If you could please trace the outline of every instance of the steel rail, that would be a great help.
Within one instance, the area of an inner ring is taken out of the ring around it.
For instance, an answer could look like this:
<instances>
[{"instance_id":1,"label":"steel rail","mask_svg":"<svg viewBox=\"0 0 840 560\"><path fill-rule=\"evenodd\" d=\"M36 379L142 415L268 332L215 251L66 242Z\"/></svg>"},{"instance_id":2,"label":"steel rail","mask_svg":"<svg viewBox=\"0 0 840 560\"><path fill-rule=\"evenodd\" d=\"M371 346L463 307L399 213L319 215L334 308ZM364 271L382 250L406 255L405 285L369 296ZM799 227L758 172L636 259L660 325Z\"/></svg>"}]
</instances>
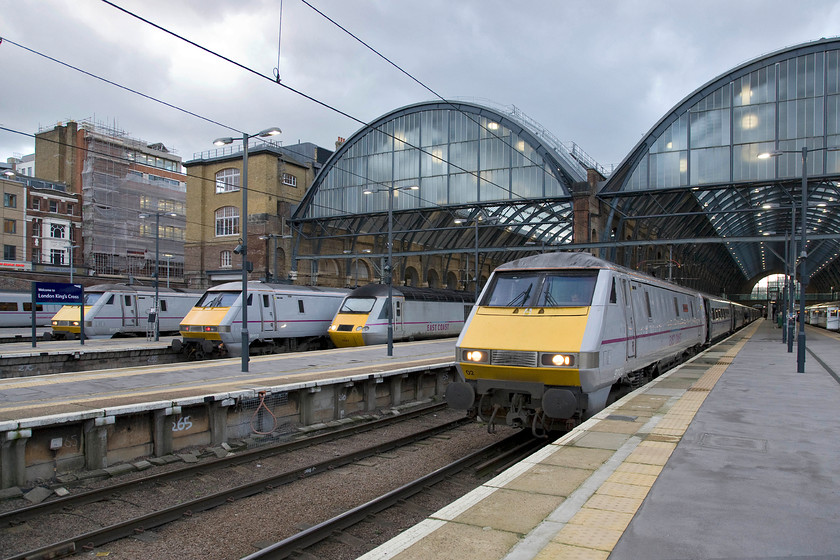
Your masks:
<instances>
[{"instance_id":1,"label":"steel rail","mask_svg":"<svg viewBox=\"0 0 840 560\"><path fill-rule=\"evenodd\" d=\"M492 444L416 480L335 517L245 557L240 560L284 559L288 557L366 519L370 516L380 512L464 470L498 448L516 444L523 438L530 438L530 432L520 431L502 441Z\"/></svg>"},{"instance_id":2,"label":"steel rail","mask_svg":"<svg viewBox=\"0 0 840 560\"><path fill-rule=\"evenodd\" d=\"M89 551L98 546L160 526L194 514L261 493L300 479L316 475L392 449L410 444L472 421L466 417L391 441L379 444L342 456L303 467L193 500L133 519L96 530L40 548L6 558L5 560L45 560L83 551Z\"/></svg>"}]
</instances>

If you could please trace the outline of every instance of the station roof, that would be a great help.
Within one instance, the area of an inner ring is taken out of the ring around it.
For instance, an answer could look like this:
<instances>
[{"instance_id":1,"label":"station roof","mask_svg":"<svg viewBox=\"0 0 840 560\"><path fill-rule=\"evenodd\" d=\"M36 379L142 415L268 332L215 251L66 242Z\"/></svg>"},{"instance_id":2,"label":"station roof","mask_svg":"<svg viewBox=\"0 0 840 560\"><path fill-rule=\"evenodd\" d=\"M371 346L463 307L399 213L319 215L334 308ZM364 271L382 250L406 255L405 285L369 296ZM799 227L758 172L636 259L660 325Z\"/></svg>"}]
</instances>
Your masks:
<instances>
[{"instance_id":1,"label":"station roof","mask_svg":"<svg viewBox=\"0 0 840 560\"><path fill-rule=\"evenodd\" d=\"M803 147L807 188L807 260L815 290L825 292L840 285L840 276L836 261L840 247L840 189L840 152L834 151L840 141L840 41L835 37L784 49L735 67L695 90L656 123L616 169L599 193L620 220L645 222L656 237L696 246L697 257L718 270L722 286L740 283L747 287L769 273L782 273L792 260L789 241L792 231L797 240L801 239ZM801 246L792 253L800 256Z\"/></svg>"},{"instance_id":2,"label":"station roof","mask_svg":"<svg viewBox=\"0 0 840 560\"><path fill-rule=\"evenodd\" d=\"M694 91L661 118L599 187L597 195L608 209L607 229L595 233L592 243L573 244L573 194L587 189L586 168L606 173L575 145L564 144L515 108L500 108L461 101L437 101L414 104L388 113L353 134L329 159L292 217L297 230L314 243L315 258L346 258L348 253L358 254L355 241L366 236L380 240L391 215L395 257L416 254L420 245L424 254L482 253L501 263L543 250L600 248L602 256L618 262L621 248L675 246L682 257L707 270L700 289L712 293L744 293L765 274L780 273L802 252L785 241L801 237L803 152L807 179L807 260L814 290L825 292L840 285L840 212L840 152L832 149L840 145L840 40L835 37L787 48L734 67ZM343 238L346 254L328 255L322 251L323 241ZM380 253L366 256L383 256L386 244L379 240Z\"/></svg>"},{"instance_id":3,"label":"station roof","mask_svg":"<svg viewBox=\"0 0 840 560\"><path fill-rule=\"evenodd\" d=\"M307 238L320 242L345 236L348 249L353 252L357 238L385 233L391 203L396 256L409 253L396 248L423 246L425 254L449 254L473 251L477 243L483 252L506 252L501 262L533 252L534 247L564 246L572 241L572 215L571 194L576 185L586 182L587 171L579 161L582 153L575 145L566 146L515 108L499 109L464 101L437 101L410 105L386 114L353 134L328 160L294 214L293 220L306 229ZM316 249L323 258L342 258L346 255L324 255Z\"/></svg>"}]
</instances>

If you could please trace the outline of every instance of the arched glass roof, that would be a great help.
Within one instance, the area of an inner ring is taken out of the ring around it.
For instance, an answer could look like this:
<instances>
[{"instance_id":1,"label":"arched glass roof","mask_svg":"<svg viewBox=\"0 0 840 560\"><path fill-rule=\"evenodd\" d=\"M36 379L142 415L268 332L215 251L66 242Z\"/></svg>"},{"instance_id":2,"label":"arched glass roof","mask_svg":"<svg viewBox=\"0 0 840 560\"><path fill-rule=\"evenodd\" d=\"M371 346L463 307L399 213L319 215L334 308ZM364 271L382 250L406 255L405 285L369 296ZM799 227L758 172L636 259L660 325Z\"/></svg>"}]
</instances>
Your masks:
<instances>
[{"instance_id":1,"label":"arched glass roof","mask_svg":"<svg viewBox=\"0 0 840 560\"><path fill-rule=\"evenodd\" d=\"M742 283L785 268L785 236L800 235L799 214L792 216L792 209L802 207L802 155L805 148L808 203L807 226L809 268L820 291L828 291L829 285L840 286L840 277L830 264L837 256L840 237L840 189L840 153L832 149L840 145L840 39L822 40L778 51L730 70L690 94L657 123L622 162L599 193L624 220L645 220L657 229L660 237L671 239L713 236L730 240L722 245L700 247L705 259L719 267L725 284ZM681 214L679 221L667 216L663 210L678 208ZM764 160L759 154L774 154Z\"/></svg>"},{"instance_id":2,"label":"arched glass roof","mask_svg":"<svg viewBox=\"0 0 840 560\"><path fill-rule=\"evenodd\" d=\"M501 110L465 101L435 101L410 105L384 115L353 134L329 159L292 217L305 238L319 242L333 237L338 229L356 237L381 234L387 227L389 192L393 191L393 232L398 244L426 246L427 251L474 251L472 229L456 226L455 221L494 226L476 235L483 251L528 244L555 245L571 242L573 232L571 194L574 184L587 181L587 172L572 153L517 109ZM509 252L504 259L514 258Z\"/></svg>"}]
</instances>

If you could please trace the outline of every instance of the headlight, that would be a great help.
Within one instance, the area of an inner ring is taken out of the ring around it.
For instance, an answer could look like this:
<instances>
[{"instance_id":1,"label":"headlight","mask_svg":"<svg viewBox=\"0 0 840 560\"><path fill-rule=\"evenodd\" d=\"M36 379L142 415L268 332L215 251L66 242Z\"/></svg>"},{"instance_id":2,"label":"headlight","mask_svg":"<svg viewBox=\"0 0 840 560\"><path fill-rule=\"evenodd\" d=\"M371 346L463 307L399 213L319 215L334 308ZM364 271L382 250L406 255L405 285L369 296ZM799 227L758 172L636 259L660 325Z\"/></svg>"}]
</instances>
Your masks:
<instances>
[{"instance_id":1,"label":"headlight","mask_svg":"<svg viewBox=\"0 0 840 560\"><path fill-rule=\"evenodd\" d=\"M337 329L337 325L333 324L331 324L328 330L331 332L335 331Z\"/></svg>"},{"instance_id":2,"label":"headlight","mask_svg":"<svg viewBox=\"0 0 840 560\"><path fill-rule=\"evenodd\" d=\"M204 332L218 332L218 327L216 326L204 326L203 329Z\"/></svg>"},{"instance_id":3,"label":"headlight","mask_svg":"<svg viewBox=\"0 0 840 560\"><path fill-rule=\"evenodd\" d=\"M562 367L571 367L575 365L575 357L571 354L562 354L558 353L556 354L546 353L541 355L541 365L545 366Z\"/></svg>"},{"instance_id":4,"label":"headlight","mask_svg":"<svg viewBox=\"0 0 840 560\"><path fill-rule=\"evenodd\" d=\"M486 351L478 350L461 350L461 361L471 362L478 363L487 363L489 360L488 354Z\"/></svg>"},{"instance_id":5,"label":"headlight","mask_svg":"<svg viewBox=\"0 0 840 560\"><path fill-rule=\"evenodd\" d=\"M79 326L79 321L73 321L72 324L72 326Z\"/></svg>"}]
</instances>

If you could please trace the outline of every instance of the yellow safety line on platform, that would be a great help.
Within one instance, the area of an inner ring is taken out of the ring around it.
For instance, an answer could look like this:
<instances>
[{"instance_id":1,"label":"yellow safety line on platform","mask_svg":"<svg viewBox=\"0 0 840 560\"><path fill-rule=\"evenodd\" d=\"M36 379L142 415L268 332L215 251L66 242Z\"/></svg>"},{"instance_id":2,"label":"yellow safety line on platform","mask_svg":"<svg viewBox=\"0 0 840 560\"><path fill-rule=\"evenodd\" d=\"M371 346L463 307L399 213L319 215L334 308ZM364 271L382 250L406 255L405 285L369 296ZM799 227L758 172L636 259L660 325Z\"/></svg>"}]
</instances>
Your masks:
<instances>
[{"instance_id":1,"label":"yellow safety line on platform","mask_svg":"<svg viewBox=\"0 0 840 560\"><path fill-rule=\"evenodd\" d=\"M606 559L609 555L640 506L706 397L737 354L754 334L759 326L757 322L744 331L740 340L674 403L661 420L653 427L648 438L640 442L636 448L597 491L555 536L552 541L536 558L540 560L551 558Z\"/></svg>"}]
</instances>

